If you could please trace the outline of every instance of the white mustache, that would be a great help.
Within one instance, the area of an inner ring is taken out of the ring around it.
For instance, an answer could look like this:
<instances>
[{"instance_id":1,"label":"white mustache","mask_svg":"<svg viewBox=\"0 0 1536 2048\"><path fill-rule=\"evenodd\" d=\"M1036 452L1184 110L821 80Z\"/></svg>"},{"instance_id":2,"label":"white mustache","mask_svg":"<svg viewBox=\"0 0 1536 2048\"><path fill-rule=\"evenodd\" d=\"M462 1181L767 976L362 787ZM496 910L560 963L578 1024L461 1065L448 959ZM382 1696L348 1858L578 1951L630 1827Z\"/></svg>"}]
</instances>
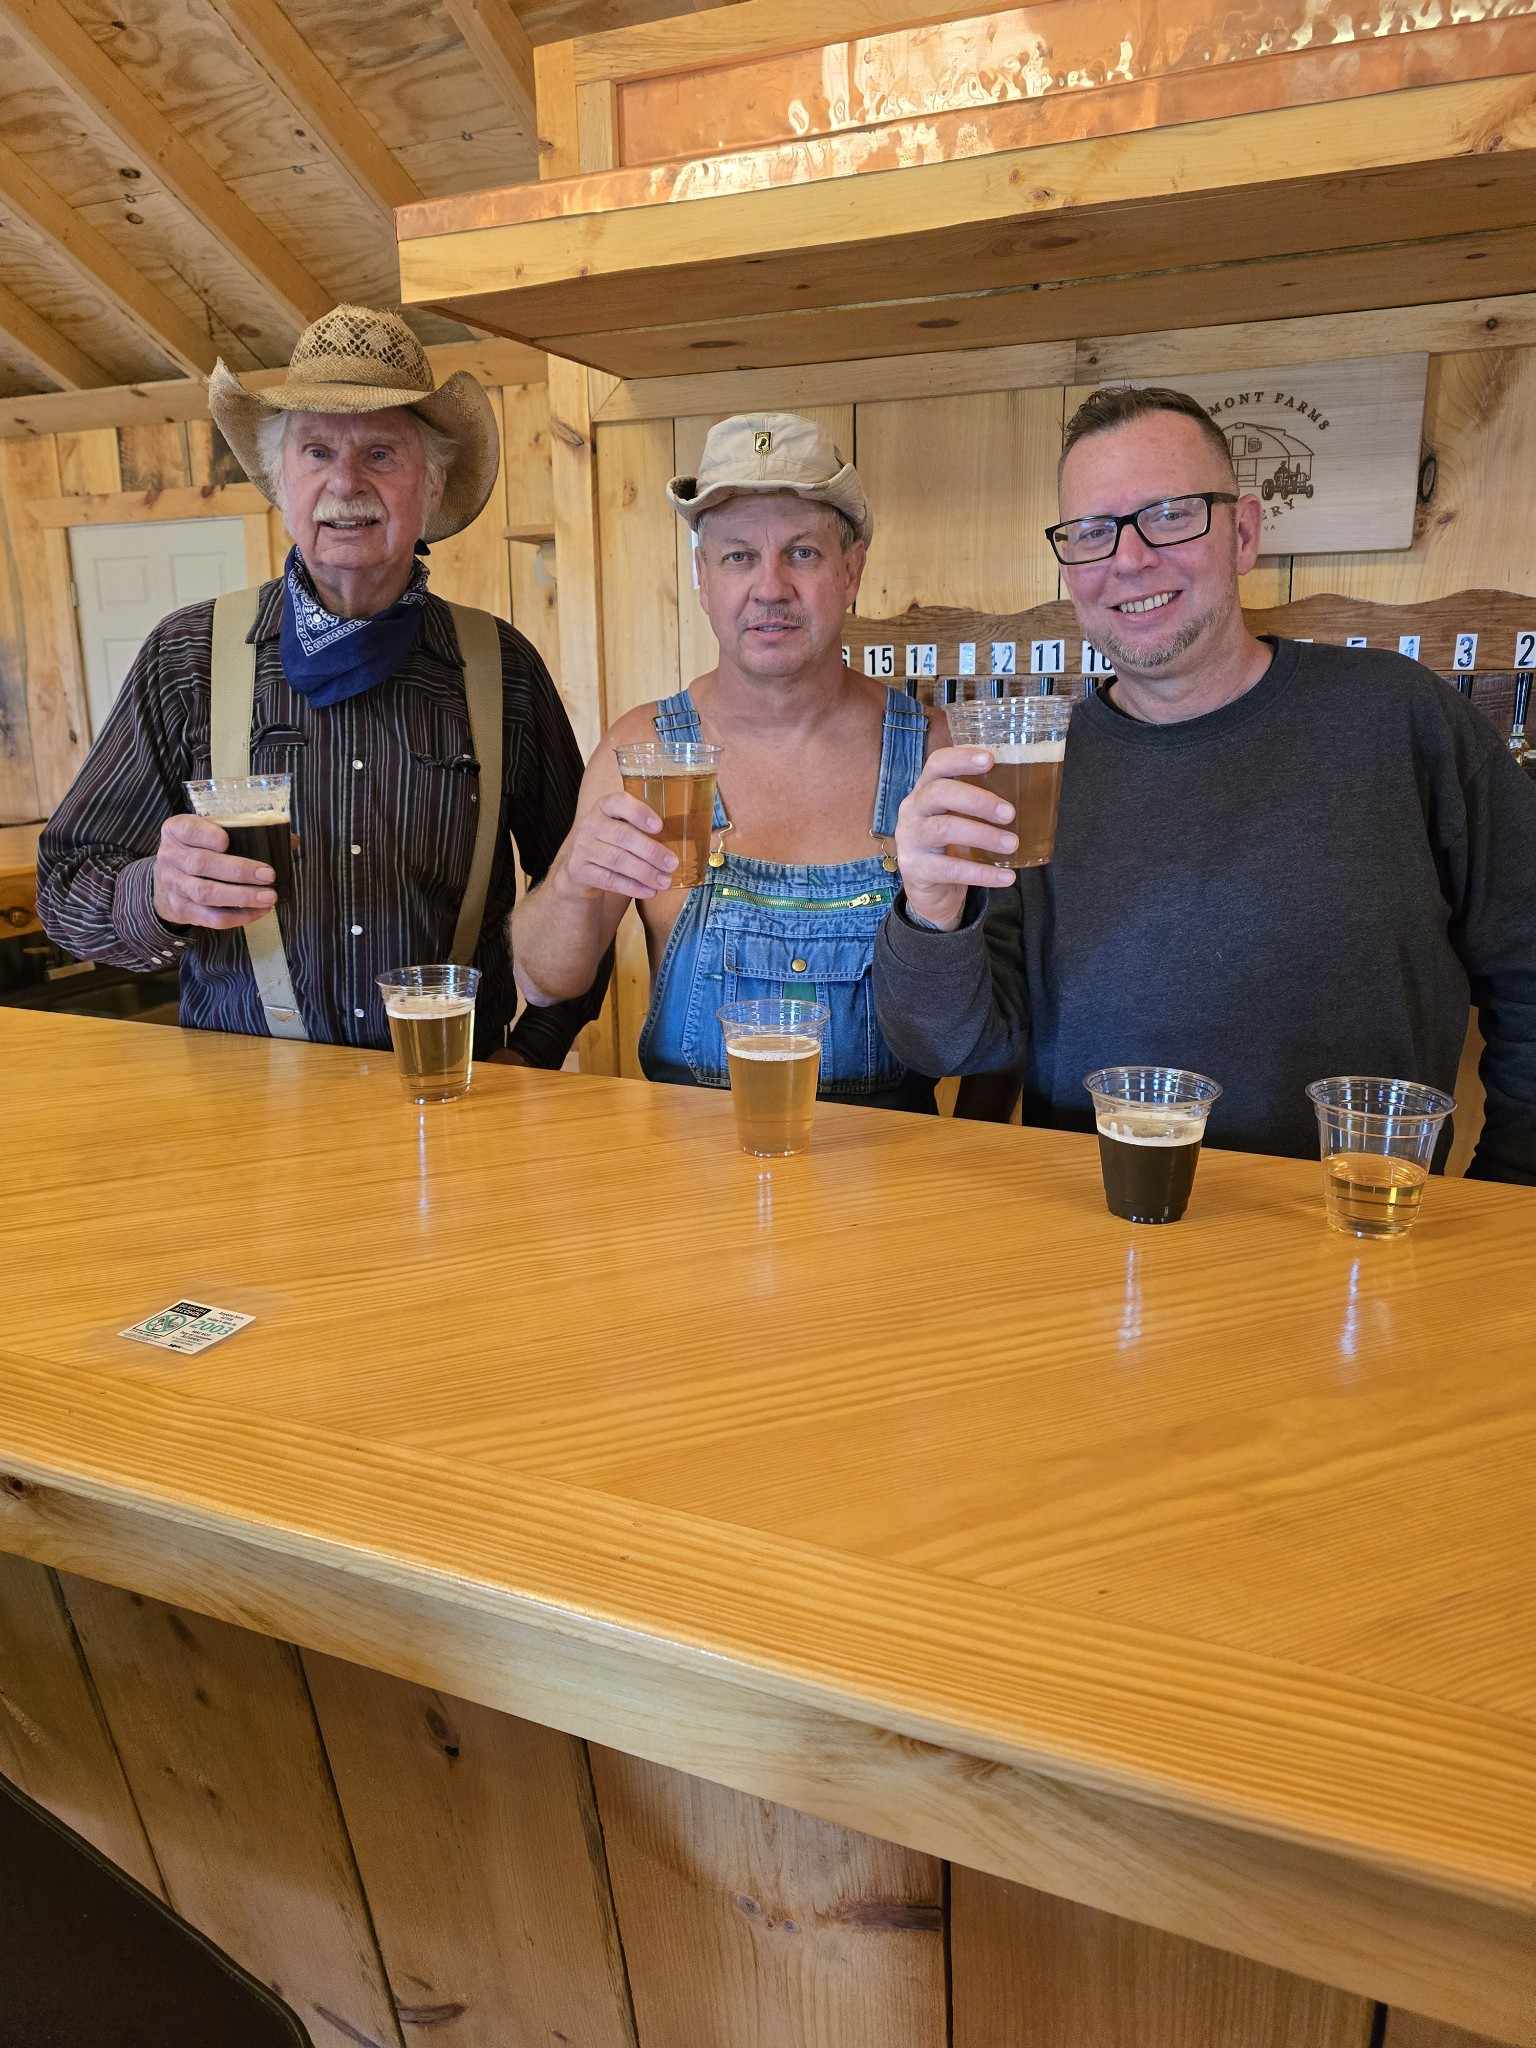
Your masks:
<instances>
[{"instance_id":1,"label":"white mustache","mask_svg":"<svg viewBox=\"0 0 1536 2048\"><path fill-rule=\"evenodd\" d=\"M382 507L375 494L369 493L351 498L324 496L317 505L313 516L316 523L365 520L382 517Z\"/></svg>"}]
</instances>

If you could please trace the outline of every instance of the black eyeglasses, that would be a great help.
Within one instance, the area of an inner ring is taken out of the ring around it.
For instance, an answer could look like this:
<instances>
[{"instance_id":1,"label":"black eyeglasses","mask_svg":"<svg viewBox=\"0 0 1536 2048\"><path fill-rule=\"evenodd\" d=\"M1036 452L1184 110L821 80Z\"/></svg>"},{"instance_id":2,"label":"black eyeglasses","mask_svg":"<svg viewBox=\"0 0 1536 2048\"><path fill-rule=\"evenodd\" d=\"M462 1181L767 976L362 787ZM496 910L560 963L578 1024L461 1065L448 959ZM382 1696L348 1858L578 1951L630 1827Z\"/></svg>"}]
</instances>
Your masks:
<instances>
[{"instance_id":1,"label":"black eyeglasses","mask_svg":"<svg viewBox=\"0 0 1536 2048\"><path fill-rule=\"evenodd\" d=\"M1166 547L1204 536L1210 529L1212 504L1237 504L1238 494L1226 492L1204 492L1159 499L1127 515L1091 515L1062 522L1045 529L1047 538L1058 560L1070 566L1110 558L1117 551L1124 528L1134 525L1142 539L1151 547Z\"/></svg>"}]
</instances>

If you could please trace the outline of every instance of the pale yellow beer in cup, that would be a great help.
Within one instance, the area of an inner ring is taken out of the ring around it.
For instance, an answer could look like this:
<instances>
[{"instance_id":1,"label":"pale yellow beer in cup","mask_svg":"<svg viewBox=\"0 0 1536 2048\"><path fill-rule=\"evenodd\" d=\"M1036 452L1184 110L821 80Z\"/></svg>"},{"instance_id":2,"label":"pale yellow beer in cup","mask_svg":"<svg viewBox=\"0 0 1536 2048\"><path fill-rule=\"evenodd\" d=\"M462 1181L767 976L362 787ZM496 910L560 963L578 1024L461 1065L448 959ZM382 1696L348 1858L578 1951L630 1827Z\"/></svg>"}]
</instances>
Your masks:
<instances>
[{"instance_id":1,"label":"pale yellow beer in cup","mask_svg":"<svg viewBox=\"0 0 1536 2048\"><path fill-rule=\"evenodd\" d=\"M801 1000L736 1000L717 1011L725 1043L732 1094L742 1151L762 1157L786 1156L805 1151L810 1144L823 1038L830 1014L826 1006Z\"/></svg>"},{"instance_id":2,"label":"pale yellow beer in cup","mask_svg":"<svg viewBox=\"0 0 1536 2048\"><path fill-rule=\"evenodd\" d=\"M1390 1238L1404 1236L1418 1218L1437 1143L1446 1120L1456 1107L1453 1097L1428 1086L1386 1077L1340 1076L1312 1083L1306 1091L1318 1115L1327 1223L1338 1232L1361 1238Z\"/></svg>"},{"instance_id":3,"label":"pale yellow beer in cup","mask_svg":"<svg viewBox=\"0 0 1536 2048\"><path fill-rule=\"evenodd\" d=\"M1044 865L1052 859L1068 725L1074 704L1068 698L1038 696L972 699L946 707L951 744L986 749L995 764L979 778L990 793L1013 806L1018 847L1008 854L951 845L949 855L982 864L1017 869Z\"/></svg>"},{"instance_id":4,"label":"pale yellow beer in cup","mask_svg":"<svg viewBox=\"0 0 1536 2048\"><path fill-rule=\"evenodd\" d=\"M622 746L615 750L625 793L645 803L661 820L659 843L677 856L678 863L668 887L693 888L705 879L710 846L720 747L698 742L660 741Z\"/></svg>"},{"instance_id":5,"label":"pale yellow beer in cup","mask_svg":"<svg viewBox=\"0 0 1536 2048\"><path fill-rule=\"evenodd\" d=\"M442 964L398 969L378 978L404 1093L408 1100L419 1105L439 1104L459 1098L469 1090L472 1073L475 1001L480 977L479 969Z\"/></svg>"}]
</instances>

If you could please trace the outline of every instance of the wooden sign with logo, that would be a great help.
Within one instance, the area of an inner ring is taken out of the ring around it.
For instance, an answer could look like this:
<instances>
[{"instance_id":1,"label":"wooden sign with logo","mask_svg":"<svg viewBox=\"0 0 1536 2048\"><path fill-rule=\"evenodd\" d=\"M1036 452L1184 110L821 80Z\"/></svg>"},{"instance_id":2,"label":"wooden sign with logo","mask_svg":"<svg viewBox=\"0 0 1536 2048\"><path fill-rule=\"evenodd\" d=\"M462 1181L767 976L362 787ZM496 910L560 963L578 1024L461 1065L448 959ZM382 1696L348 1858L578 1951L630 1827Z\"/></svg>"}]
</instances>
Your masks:
<instances>
[{"instance_id":1,"label":"wooden sign with logo","mask_svg":"<svg viewBox=\"0 0 1536 2048\"><path fill-rule=\"evenodd\" d=\"M1241 491L1259 498L1262 510L1261 554L1326 553L1409 547L1413 541L1428 358L1420 354L1321 365L1114 381L1139 386L1162 383L1183 390L1207 407L1228 442ZM1088 392L1073 392L1074 403Z\"/></svg>"}]
</instances>

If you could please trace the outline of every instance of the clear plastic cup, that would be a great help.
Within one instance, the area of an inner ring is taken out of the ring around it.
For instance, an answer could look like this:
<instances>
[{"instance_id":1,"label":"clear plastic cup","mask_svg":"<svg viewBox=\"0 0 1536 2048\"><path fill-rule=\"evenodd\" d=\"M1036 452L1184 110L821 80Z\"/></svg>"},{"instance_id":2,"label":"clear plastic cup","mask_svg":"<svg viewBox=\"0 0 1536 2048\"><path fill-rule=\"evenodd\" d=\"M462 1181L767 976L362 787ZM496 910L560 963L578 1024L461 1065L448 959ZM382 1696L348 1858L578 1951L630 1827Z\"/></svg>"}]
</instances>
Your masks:
<instances>
[{"instance_id":1,"label":"clear plastic cup","mask_svg":"<svg viewBox=\"0 0 1536 2048\"><path fill-rule=\"evenodd\" d=\"M378 977L404 1092L408 1100L419 1105L444 1103L464 1096L471 1084L475 1004L481 971L449 963L400 968Z\"/></svg>"},{"instance_id":2,"label":"clear plastic cup","mask_svg":"<svg viewBox=\"0 0 1536 2048\"><path fill-rule=\"evenodd\" d=\"M220 825L228 837L230 855L263 863L272 868L280 890L291 877L291 859L298 849L291 813L291 776L286 773L191 780L184 784L195 815Z\"/></svg>"},{"instance_id":3,"label":"clear plastic cup","mask_svg":"<svg viewBox=\"0 0 1536 2048\"><path fill-rule=\"evenodd\" d=\"M1431 1087L1389 1077L1339 1076L1310 1083L1306 1091L1317 1113L1324 1180L1326 1220L1333 1229L1358 1238L1390 1238L1404 1236L1418 1217L1437 1142L1446 1120L1456 1107L1453 1097Z\"/></svg>"},{"instance_id":4,"label":"clear plastic cup","mask_svg":"<svg viewBox=\"0 0 1536 2048\"><path fill-rule=\"evenodd\" d=\"M700 742L666 741L621 746L615 750L625 792L646 804L662 821L659 843L677 856L678 864L669 887L692 888L706 879L721 747Z\"/></svg>"},{"instance_id":5,"label":"clear plastic cup","mask_svg":"<svg viewBox=\"0 0 1536 2048\"><path fill-rule=\"evenodd\" d=\"M1199 1073L1154 1066L1124 1066L1099 1069L1085 1077L1084 1084L1093 1097L1106 1202L1112 1214L1134 1223L1161 1224L1177 1222L1184 1215L1192 1188L1207 1117L1222 1092L1220 1085Z\"/></svg>"},{"instance_id":6,"label":"clear plastic cup","mask_svg":"<svg viewBox=\"0 0 1536 2048\"><path fill-rule=\"evenodd\" d=\"M810 1145L822 1044L830 1013L826 1006L801 1000L735 1000L717 1011L725 1042L741 1150L762 1157L782 1157L805 1151Z\"/></svg>"},{"instance_id":7,"label":"clear plastic cup","mask_svg":"<svg viewBox=\"0 0 1536 2048\"><path fill-rule=\"evenodd\" d=\"M993 767L978 778L990 793L1013 806L1018 848L1009 854L951 846L946 850L954 857L1016 870L1046 864L1052 859L1067 733L1074 704L1064 697L1037 695L971 699L948 706L946 713L951 744L984 748L993 755Z\"/></svg>"}]
</instances>

